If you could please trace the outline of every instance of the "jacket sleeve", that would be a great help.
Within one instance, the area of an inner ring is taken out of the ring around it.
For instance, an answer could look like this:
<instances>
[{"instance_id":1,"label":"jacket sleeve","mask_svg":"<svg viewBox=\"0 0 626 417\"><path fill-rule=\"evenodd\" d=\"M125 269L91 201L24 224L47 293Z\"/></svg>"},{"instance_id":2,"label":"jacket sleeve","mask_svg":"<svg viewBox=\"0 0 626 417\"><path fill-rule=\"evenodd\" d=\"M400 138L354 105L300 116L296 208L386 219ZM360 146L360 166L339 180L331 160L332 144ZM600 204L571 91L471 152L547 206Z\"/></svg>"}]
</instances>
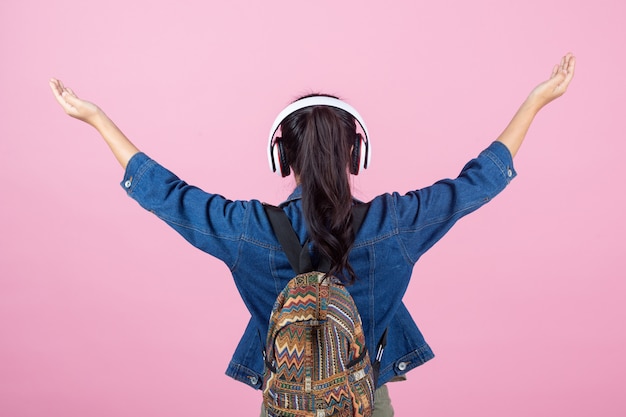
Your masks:
<instances>
[{"instance_id":1,"label":"jacket sleeve","mask_svg":"<svg viewBox=\"0 0 626 417\"><path fill-rule=\"evenodd\" d=\"M488 202L504 189L516 175L513 165L512 157L506 146L499 142L493 142L488 148L481 152L479 156L467 163L456 179L445 179L437 182L431 186L402 195L395 193L391 196L395 209L396 225L408 258L414 263L448 231L458 219L474 211Z\"/></svg>"},{"instance_id":2,"label":"jacket sleeve","mask_svg":"<svg viewBox=\"0 0 626 417\"><path fill-rule=\"evenodd\" d=\"M145 209L153 213L173 228L194 246L222 260L232 269L237 261L242 232L245 228L248 202L244 201L231 201L219 195L207 193L196 187L189 185L143 153L139 153L132 157L128 164L121 184L129 196L135 200Z\"/></svg>"}]
</instances>

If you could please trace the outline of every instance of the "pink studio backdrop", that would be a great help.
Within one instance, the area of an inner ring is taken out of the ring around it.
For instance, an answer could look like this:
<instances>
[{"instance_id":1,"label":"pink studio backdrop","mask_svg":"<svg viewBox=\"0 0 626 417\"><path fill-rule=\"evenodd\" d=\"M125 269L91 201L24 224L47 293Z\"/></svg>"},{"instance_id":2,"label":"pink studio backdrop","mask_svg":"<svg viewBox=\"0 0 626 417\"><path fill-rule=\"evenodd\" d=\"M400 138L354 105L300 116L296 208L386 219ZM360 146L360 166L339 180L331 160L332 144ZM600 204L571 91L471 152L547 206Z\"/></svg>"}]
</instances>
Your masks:
<instances>
[{"instance_id":1,"label":"pink studio backdrop","mask_svg":"<svg viewBox=\"0 0 626 417\"><path fill-rule=\"evenodd\" d=\"M193 184L235 199L256 198L278 204L294 185L269 173L265 157L266 135L275 114L296 95L318 90L339 94L358 108L367 121L373 140L372 168L355 180L356 194L367 199L385 191L408 191L457 174L464 163L498 135L532 87L545 78L561 55L571 49L578 57L578 73L567 95L540 113L515 163L520 176L492 204L463 220L419 262L405 300L438 357L408 375L408 381L389 385L398 416L626 416L623 391L626 363L624 242L625 222L623 105L626 95L623 77L626 5L620 1L542 1L342 2L77 1L3 0L0 6L1 85L0 166L3 182L0 245L0 416L13 417L258 415L261 394L223 375L248 318L226 267L188 244L126 196L118 184L123 173L94 130L63 115L46 85L50 76L60 77L80 95L98 103L140 148Z\"/></svg>"}]
</instances>

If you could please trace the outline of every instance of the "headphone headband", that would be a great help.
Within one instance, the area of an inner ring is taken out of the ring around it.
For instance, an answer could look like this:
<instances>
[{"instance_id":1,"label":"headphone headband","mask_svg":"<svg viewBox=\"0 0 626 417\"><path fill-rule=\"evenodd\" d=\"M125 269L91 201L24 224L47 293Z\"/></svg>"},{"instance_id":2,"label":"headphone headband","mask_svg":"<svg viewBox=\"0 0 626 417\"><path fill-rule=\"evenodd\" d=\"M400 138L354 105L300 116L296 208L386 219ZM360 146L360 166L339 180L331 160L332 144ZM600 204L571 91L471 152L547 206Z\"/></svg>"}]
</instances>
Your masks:
<instances>
[{"instance_id":1,"label":"headphone headband","mask_svg":"<svg viewBox=\"0 0 626 417\"><path fill-rule=\"evenodd\" d=\"M354 107L347 103L337 98L325 96L311 96L295 101L283 109L276 118L271 128L269 136L268 153L268 157L270 168L274 173L276 170L276 165L273 156L274 138L278 129L284 120L286 118L293 113L304 108L316 106L327 106L337 108L345 111L352 115L360 126L365 136L364 140L365 146L365 155L364 168L369 167L371 156L371 150L369 140L369 135L363 119Z\"/></svg>"}]
</instances>

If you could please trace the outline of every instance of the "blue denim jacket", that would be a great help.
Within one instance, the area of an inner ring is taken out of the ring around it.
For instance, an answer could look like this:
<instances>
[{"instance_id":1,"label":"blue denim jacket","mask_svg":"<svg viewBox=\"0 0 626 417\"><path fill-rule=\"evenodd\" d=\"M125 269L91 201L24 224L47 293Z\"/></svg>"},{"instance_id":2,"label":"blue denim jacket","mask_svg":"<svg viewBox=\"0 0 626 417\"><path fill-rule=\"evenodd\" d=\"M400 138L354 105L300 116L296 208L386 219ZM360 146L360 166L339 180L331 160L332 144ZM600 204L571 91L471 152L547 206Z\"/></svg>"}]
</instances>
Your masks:
<instances>
[{"instance_id":1,"label":"blue denim jacket","mask_svg":"<svg viewBox=\"0 0 626 417\"><path fill-rule=\"evenodd\" d=\"M357 282L348 287L360 312L369 351L373 352L384 330L388 327L388 341L380 367L379 386L431 359L434 355L402 301L411 277L413 267L417 260L445 234L458 219L485 204L503 189L516 176L508 149L502 143L494 142L475 159L471 160L456 179L445 179L429 187L402 195L395 193L381 195L373 199L363 224L357 234L350 261L358 277ZM207 193L186 183L140 152L128 164L122 184L128 194L143 207L157 215L197 248L222 260L229 267L239 292L251 315L248 325L227 369L226 374L255 388L261 388L263 369L261 340L267 332L269 316L276 297L294 274L272 230L260 201L231 201L219 195ZM306 240L306 229L301 208L301 189L297 189L282 205L302 243Z\"/></svg>"}]
</instances>

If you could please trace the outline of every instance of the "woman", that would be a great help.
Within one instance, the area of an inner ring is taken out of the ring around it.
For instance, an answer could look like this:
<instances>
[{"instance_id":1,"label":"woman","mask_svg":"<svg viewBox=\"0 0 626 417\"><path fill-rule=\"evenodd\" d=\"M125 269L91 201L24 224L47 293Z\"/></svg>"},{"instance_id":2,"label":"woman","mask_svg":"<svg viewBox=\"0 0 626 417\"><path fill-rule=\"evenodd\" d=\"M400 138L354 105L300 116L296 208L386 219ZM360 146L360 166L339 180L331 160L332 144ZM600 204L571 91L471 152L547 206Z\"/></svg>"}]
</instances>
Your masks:
<instances>
[{"instance_id":1,"label":"woman","mask_svg":"<svg viewBox=\"0 0 626 417\"><path fill-rule=\"evenodd\" d=\"M373 416L389 416L393 414L385 384L432 358L433 354L402 302L415 262L463 216L477 209L505 188L515 175L512 160L522 143L534 117L544 106L565 93L574 75L575 57L568 53L553 70L551 76L532 91L497 140L467 164L456 179L440 181L430 187L400 195L396 193L378 196L369 203L369 210L356 236L352 229L351 208L354 203L349 186L349 171L358 171L352 160L359 157L353 151L363 143L357 133L354 114L332 105L314 105L301 108L280 120L281 138L270 138L270 148L281 147L273 162L284 175L293 170L298 185L295 191L282 205L301 242L310 239L316 251L327 256L331 262L331 271L346 281L360 313L369 351L373 352L383 332L387 329L387 344L381 364ZM232 201L188 185L138 150L97 106L81 99L58 80L52 79L50 84L55 97L66 113L93 126L102 136L125 171L122 185L130 196L165 221L193 245L225 262L230 269L239 291L252 316L227 370L228 375L255 388L261 388L263 368L259 335L267 332L269 315L278 293L294 274L273 233L261 203L257 201Z\"/></svg>"}]
</instances>

